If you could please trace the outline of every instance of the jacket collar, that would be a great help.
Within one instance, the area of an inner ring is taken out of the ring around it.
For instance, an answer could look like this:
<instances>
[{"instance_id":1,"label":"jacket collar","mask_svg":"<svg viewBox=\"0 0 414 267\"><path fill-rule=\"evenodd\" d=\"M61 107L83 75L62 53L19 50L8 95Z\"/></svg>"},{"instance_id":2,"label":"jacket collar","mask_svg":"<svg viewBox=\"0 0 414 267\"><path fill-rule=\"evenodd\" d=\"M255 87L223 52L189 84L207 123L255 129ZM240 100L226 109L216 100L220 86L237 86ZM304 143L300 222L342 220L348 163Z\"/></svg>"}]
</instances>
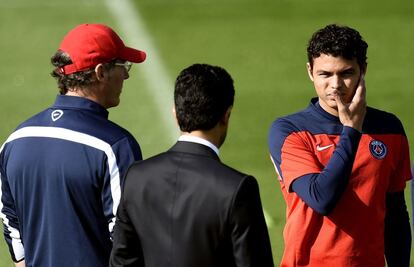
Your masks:
<instances>
[{"instance_id":1,"label":"jacket collar","mask_svg":"<svg viewBox=\"0 0 414 267\"><path fill-rule=\"evenodd\" d=\"M318 114L321 116L322 116L331 121L336 122L340 122L339 119L339 117L333 115L324 110L320 105L319 101L317 97L313 98L312 97L310 104L309 103L309 108L314 110Z\"/></svg>"},{"instance_id":2,"label":"jacket collar","mask_svg":"<svg viewBox=\"0 0 414 267\"><path fill-rule=\"evenodd\" d=\"M201 156L203 156L215 159L219 161L221 161L220 160L217 154L209 147L208 146L197 143L184 141L179 141L171 148L170 148L169 152L176 152L193 154Z\"/></svg>"},{"instance_id":3,"label":"jacket collar","mask_svg":"<svg viewBox=\"0 0 414 267\"><path fill-rule=\"evenodd\" d=\"M218 155L219 155L219 148L215 145L206 139L196 136L189 134L182 134L178 139L178 141L185 141L197 143L208 146L209 147Z\"/></svg>"},{"instance_id":4,"label":"jacket collar","mask_svg":"<svg viewBox=\"0 0 414 267\"><path fill-rule=\"evenodd\" d=\"M63 109L69 109L88 110L103 117L108 118L108 116L109 112L103 107L99 104L93 101L83 97L72 96L62 95L58 95L52 108Z\"/></svg>"}]
</instances>

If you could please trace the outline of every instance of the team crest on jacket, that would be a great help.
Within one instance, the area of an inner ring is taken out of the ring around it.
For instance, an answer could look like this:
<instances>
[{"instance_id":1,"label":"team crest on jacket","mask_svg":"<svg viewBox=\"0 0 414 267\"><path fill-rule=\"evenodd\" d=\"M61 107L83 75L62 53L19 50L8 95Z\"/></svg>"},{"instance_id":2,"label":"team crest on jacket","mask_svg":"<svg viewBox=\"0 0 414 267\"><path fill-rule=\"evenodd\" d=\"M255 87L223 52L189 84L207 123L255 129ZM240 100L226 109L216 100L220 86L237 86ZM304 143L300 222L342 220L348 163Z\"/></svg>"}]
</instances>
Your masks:
<instances>
[{"instance_id":1,"label":"team crest on jacket","mask_svg":"<svg viewBox=\"0 0 414 267\"><path fill-rule=\"evenodd\" d=\"M62 117L63 113L63 111L61 110L55 110L51 113L51 117L53 121L56 121Z\"/></svg>"},{"instance_id":2,"label":"team crest on jacket","mask_svg":"<svg viewBox=\"0 0 414 267\"><path fill-rule=\"evenodd\" d=\"M372 140L369 145L370 151L373 156L377 159L382 159L386 156L387 152L387 148L385 144L383 142L376 140Z\"/></svg>"}]
</instances>

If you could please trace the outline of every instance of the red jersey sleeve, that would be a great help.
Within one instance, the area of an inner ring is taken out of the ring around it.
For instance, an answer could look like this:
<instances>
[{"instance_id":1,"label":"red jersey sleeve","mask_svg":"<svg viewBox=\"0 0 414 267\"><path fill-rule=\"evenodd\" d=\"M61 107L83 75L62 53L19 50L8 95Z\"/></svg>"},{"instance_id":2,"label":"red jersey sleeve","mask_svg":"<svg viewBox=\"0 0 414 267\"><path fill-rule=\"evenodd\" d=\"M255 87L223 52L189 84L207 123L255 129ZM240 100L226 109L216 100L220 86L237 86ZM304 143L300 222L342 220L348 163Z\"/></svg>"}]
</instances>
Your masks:
<instances>
[{"instance_id":1,"label":"red jersey sleeve","mask_svg":"<svg viewBox=\"0 0 414 267\"><path fill-rule=\"evenodd\" d=\"M306 134L305 132L296 132L289 135L285 140L281 148L281 159L280 166L282 179L287 189L290 191L290 186L293 181L297 178L307 174L314 173L320 173L323 169L323 167L317 158L313 151L312 142Z\"/></svg>"},{"instance_id":2,"label":"red jersey sleeve","mask_svg":"<svg viewBox=\"0 0 414 267\"><path fill-rule=\"evenodd\" d=\"M407 181L412 179L411 166L408 141L406 136L401 136L400 149L400 158L397 162L397 164L390 181L388 192L393 192L404 191L405 187Z\"/></svg>"}]
</instances>

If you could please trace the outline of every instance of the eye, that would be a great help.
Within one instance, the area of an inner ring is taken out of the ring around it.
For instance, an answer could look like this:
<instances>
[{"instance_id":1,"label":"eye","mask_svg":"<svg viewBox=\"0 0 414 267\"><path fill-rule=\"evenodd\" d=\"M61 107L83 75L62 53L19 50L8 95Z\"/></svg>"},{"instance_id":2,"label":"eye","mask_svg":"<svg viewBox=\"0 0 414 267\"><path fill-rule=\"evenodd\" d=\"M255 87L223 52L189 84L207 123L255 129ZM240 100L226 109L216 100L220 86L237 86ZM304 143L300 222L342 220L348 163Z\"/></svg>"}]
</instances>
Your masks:
<instances>
[{"instance_id":1,"label":"eye","mask_svg":"<svg viewBox=\"0 0 414 267\"><path fill-rule=\"evenodd\" d=\"M320 72L322 73L318 73L318 76L323 78L331 76L329 75L331 74L324 72Z\"/></svg>"},{"instance_id":2,"label":"eye","mask_svg":"<svg viewBox=\"0 0 414 267\"><path fill-rule=\"evenodd\" d=\"M347 78L352 77L355 73L353 70L349 70L344 72L343 71L342 76Z\"/></svg>"}]
</instances>

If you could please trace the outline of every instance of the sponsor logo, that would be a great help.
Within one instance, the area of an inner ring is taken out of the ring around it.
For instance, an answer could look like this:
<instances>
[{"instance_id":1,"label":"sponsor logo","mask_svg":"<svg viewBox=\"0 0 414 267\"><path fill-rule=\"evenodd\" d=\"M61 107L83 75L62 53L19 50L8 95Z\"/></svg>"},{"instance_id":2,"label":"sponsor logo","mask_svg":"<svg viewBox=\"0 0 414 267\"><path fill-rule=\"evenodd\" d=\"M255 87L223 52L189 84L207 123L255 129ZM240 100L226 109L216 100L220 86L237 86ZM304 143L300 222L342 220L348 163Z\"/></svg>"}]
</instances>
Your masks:
<instances>
[{"instance_id":1,"label":"sponsor logo","mask_svg":"<svg viewBox=\"0 0 414 267\"><path fill-rule=\"evenodd\" d=\"M333 146L335 144L329 144L331 145L323 146L317 145L316 150L318 151L322 151L327 149Z\"/></svg>"},{"instance_id":2,"label":"sponsor logo","mask_svg":"<svg viewBox=\"0 0 414 267\"><path fill-rule=\"evenodd\" d=\"M369 145L370 151L373 156L377 159L384 159L387 154L387 149L386 145L382 142L377 140L372 140Z\"/></svg>"},{"instance_id":3,"label":"sponsor logo","mask_svg":"<svg viewBox=\"0 0 414 267\"><path fill-rule=\"evenodd\" d=\"M56 121L61 118L64 113L62 110L54 110L51 114L51 119L54 121Z\"/></svg>"}]
</instances>

